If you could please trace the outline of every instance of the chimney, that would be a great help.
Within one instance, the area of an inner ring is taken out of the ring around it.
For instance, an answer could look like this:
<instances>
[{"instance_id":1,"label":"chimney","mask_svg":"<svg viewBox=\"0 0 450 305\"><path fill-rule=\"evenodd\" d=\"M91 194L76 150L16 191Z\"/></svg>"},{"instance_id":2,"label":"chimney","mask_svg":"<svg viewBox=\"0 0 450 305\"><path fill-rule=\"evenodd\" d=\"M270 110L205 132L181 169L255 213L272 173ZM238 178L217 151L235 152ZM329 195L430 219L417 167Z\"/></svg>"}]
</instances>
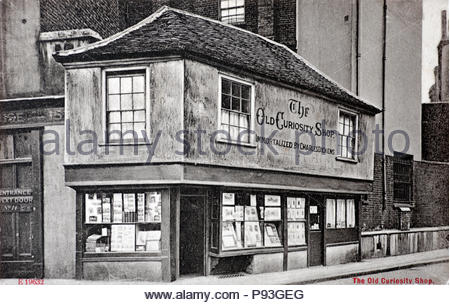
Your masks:
<instances>
[{"instance_id":1,"label":"chimney","mask_svg":"<svg viewBox=\"0 0 450 305\"><path fill-rule=\"evenodd\" d=\"M438 93L438 97L441 102L449 102L449 40L448 33L447 14L446 10L442 10L441 15L442 33L441 40L438 47L438 63L439 71L438 86L439 90Z\"/></svg>"},{"instance_id":2,"label":"chimney","mask_svg":"<svg viewBox=\"0 0 450 305\"><path fill-rule=\"evenodd\" d=\"M449 39L448 34L447 15L447 14L446 10L442 10L441 14L441 18L442 36L441 40L447 40Z\"/></svg>"},{"instance_id":3,"label":"chimney","mask_svg":"<svg viewBox=\"0 0 450 305\"><path fill-rule=\"evenodd\" d=\"M259 34L270 39L274 39L274 0L258 0L258 34Z\"/></svg>"}]
</instances>

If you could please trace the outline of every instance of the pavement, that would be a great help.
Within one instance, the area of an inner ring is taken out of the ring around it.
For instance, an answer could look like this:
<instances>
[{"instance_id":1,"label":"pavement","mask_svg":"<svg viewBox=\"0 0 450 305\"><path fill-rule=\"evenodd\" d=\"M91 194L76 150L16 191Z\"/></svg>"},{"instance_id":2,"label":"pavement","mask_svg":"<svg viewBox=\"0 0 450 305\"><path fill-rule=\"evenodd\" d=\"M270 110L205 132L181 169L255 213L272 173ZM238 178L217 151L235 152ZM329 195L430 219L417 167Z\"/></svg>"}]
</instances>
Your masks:
<instances>
[{"instance_id":1,"label":"pavement","mask_svg":"<svg viewBox=\"0 0 450 305\"><path fill-rule=\"evenodd\" d=\"M373 259L364 260L360 262L343 264L331 266L317 266L308 268L279 272L259 274L241 274L226 277L214 275L208 276L183 277L178 280L171 283L132 281L95 281L64 279L45 279L45 285L147 285L151 284L164 285L259 285L263 284L278 285L311 284L327 281L378 273L411 268L411 267L442 263L449 261L449 249L441 249L432 251ZM0 279L0 285L17 285L17 279Z\"/></svg>"}]
</instances>

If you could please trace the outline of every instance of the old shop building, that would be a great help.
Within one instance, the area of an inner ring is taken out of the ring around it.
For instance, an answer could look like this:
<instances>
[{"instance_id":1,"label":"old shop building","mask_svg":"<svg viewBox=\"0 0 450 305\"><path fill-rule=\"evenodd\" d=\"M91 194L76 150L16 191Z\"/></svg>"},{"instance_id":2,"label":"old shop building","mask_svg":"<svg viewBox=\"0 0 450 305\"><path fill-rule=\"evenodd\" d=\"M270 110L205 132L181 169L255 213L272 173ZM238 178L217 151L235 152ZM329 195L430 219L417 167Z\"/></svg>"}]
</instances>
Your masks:
<instances>
[{"instance_id":1,"label":"old shop building","mask_svg":"<svg viewBox=\"0 0 450 305\"><path fill-rule=\"evenodd\" d=\"M125 278L171 281L184 274L214 274L244 271L255 273L288 270L317 265L328 265L359 260L359 206L370 191L373 171L373 140L374 117L379 110L361 100L330 80L286 47L250 32L195 15L165 7L136 25L107 39L83 48L59 52L55 57L66 69L66 105L68 140L72 148L81 147L64 156L66 184L77 191L76 222L77 229L76 262L77 277L86 279ZM120 135L117 131L135 130L141 137L135 143L130 132ZM339 132L346 145L335 146L337 134L332 130ZM349 131L356 129L362 130L357 138L352 138ZM350 150L363 147L366 151L358 156ZM150 142L153 146L151 163L147 162ZM271 142L278 152L271 151L263 142ZM226 130L230 137L221 137L217 130ZM94 131L98 139L87 136L86 130ZM313 132L300 134L301 130Z\"/></svg>"}]
</instances>

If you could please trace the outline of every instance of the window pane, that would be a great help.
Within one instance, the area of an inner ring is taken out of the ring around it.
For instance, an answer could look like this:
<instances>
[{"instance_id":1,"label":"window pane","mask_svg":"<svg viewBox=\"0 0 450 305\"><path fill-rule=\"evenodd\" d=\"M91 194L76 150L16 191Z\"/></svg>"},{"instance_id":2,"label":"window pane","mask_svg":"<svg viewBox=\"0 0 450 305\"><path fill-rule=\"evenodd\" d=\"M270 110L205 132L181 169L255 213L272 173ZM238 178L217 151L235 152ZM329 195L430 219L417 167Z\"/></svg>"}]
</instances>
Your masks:
<instances>
[{"instance_id":1,"label":"window pane","mask_svg":"<svg viewBox=\"0 0 450 305\"><path fill-rule=\"evenodd\" d=\"M246 0L236 0L235 2L236 4L234 5L239 6L244 6L244 1Z\"/></svg>"},{"instance_id":2,"label":"window pane","mask_svg":"<svg viewBox=\"0 0 450 305\"><path fill-rule=\"evenodd\" d=\"M345 228L345 200L341 199L339 199L337 200L336 219L336 228Z\"/></svg>"},{"instance_id":3,"label":"window pane","mask_svg":"<svg viewBox=\"0 0 450 305\"><path fill-rule=\"evenodd\" d=\"M16 165L17 185L18 188L31 188L33 185L33 181L32 166L29 164L19 164L17 165Z\"/></svg>"},{"instance_id":4,"label":"window pane","mask_svg":"<svg viewBox=\"0 0 450 305\"><path fill-rule=\"evenodd\" d=\"M108 110L120 110L120 95L109 95L108 100Z\"/></svg>"},{"instance_id":5,"label":"window pane","mask_svg":"<svg viewBox=\"0 0 450 305\"><path fill-rule=\"evenodd\" d=\"M225 79L222 79L222 93L230 95L231 91L231 82Z\"/></svg>"},{"instance_id":6,"label":"window pane","mask_svg":"<svg viewBox=\"0 0 450 305\"><path fill-rule=\"evenodd\" d=\"M14 134L14 154L15 158L18 158L31 157L31 144L30 146L31 140L31 136L30 132L25 132L21 133L18 133Z\"/></svg>"},{"instance_id":7,"label":"window pane","mask_svg":"<svg viewBox=\"0 0 450 305\"><path fill-rule=\"evenodd\" d=\"M120 123L121 116L120 118L120 112L109 112L108 115L108 123Z\"/></svg>"},{"instance_id":8,"label":"window pane","mask_svg":"<svg viewBox=\"0 0 450 305\"><path fill-rule=\"evenodd\" d=\"M142 92L141 94L133 94L133 108L136 109L145 109L145 96Z\"/></svg>"},{"instance_id":9,"label":"window pane","mask_svg":"<svg viewBox=\"0 0 450 305\"><path fill-rule=\"evenodd\" d=\"M335 228L336 225L335 220L336 219L335 206L336 204L334 199L327 199L326 202L326 220L327 224L326 227L329 228Z\"/></svg>"},{"instance_id":10,"label":"window pane","mask_svg":"<svg viewBox=\"0 0 450 305\"><path fill-rule=\"evenodd\" d=\"M12 165L0 165L0 182L1 188L13 188L15 187L14 170L14 169Z\"/></svg>"},{"instance_id":11,"label":"window pane","mask_svg":"<svg viewBox=\"0 0 450 305\"><path fill-rule=\"evenodd\" d=\"M238 127L230 126L230 136L232 140L237 140L238 138L239 129Z\"/></svg>"},{"instance_id":12,"label":"window pane","mask_svg":"<svg viewBox=\"0 0 450 305\"><path fill-rule=\"evenodd\" d=\"M134 77L133 78L133 91L134 93L139 92L144 92L145 90L145 77L143 76L136 76Z\"/></svg>"},{"instance_id":13,"label":"window pane","mask_svg":"<svg viewBox=\"0 0 450 305\"><path fill-rule=\"evenodd\" d=\"M239 138L240 142L247 143L249 143L249 134L248 129L246 129L240 128L239 131Z\"/></svg>"},{"instance_id":14,"label":"window pane","mask_svg":"<svg viewBox=\"0 0 450 305\"><path fill-rule=\"evenodd\" d=\"M240 111L240 99L238 98L233 97L232 100L232 110L239 111Z\"/></svg>"},{"instance_id":15,"label":"window pane","mask_svg":"<svg viewBox=\"0 0 450 305\"><path fill-rule=\"evenodd\" d=\"M348 199L347 202L347 226L348 228L352 228L355 227L355 203L354 199Z\"/></svg>"},{"instance_id":16,"label":"window pane","mask_svg":"<svg viewBox=\"0 0 450 305\"><path fill-rule=\"evenodd\" d=\"M230 125L239 126L239 114L232 112L230 112Z\"/></svg>"},{"instance_id":17,"label":"window pane","mask_svg":"<svg viewBox=\"0 0 450 305\"><path fill-rule=\"evenodd\" d=\"M241 96L240 89L241 86L238 84L233 82L232 85L232 95L235 97L239 97Z\"/></svg>"},{"instance_id":18,"label":"window pane","mask_svg":"<svg viewBox=\"0 0 450 305\"><path fill-rule=\"evenodd\" d=\"M221 112L221 123L224 124L229 124L229 111L223 110Z\"/></svg>"},{"instance_id":19,"label":"window pane","mask_svg":"<svg viewBox=\"0 0 450 305\"><path fill-rule=\"evenodd\" d=\"M145 111L141 110L143 111L135 111L134 114L134 121L137 122L145 122Z\"/></svg>"},{"instance_id":20,"label":"window pane","mask_svg":"<svg viewBox=\"0 0 450 305\"><path fill-rule=\"evenodd\" d=\"M121 124L110 124L108 127L108 132L109 140L114 141L120 140L121 136Z\"/></svg>"},{"instance_id":21,"label":"window pane","mask_svg":"<svg viewBox=\"0 0 450 305\"><path fill-rule=\"evenodd\" d=\"M134 130L133 123L124 123L126 124L122 124L122 138L125 140L130 140L134 139Z\"/></svg>"},{"instance_id":22,"label":"window pane","mask_svg":"<svg viewBox=\"0 0 450 305\"><path fill-rule=\"evenodd\" d=\"M145 132L146 128L145 127L145 123L135 123L134 126L134 130L136 133L138 137L138 138L142 138L143 132Z\"/></svg>"},{"instance_id":23,"label":"window pane","mask_svg":"<svg viewBox=\"0 0 450 305\"><path fill-rule=\"evenodd\" d=\"M246 113L250 113L250 102L247 100L242 100L241 103L241 108L242 106L241 112Z\"/></svg>"},{"instance_id":24,"label":"window pane","mask_svg":"<svg viewBox=\"0 0 450 305\"><path fill-rule=\"evenodd\" d=\"M133 122L133 112L131 111L124 111L126 112L122 112L122 123L127 122Z\"/></svg>"},{"instance_id":25,"label":"window pane","mask_svg":"<svg viewBox=\"0 0 450 305\"><path fill-rule=\"evenodd\" d=\"M120 82L121 84L121 92L122 94L127 93L131 93L132 91L132 78L130 77L122 77Z\"/></svg>"},{"instance_id":26,"label":"window pane","mask_svg":"<svg viewBox=\"0 0 450 305\"><path fill-rule=\"evenodd\" d=\"M248 129L249 126L248 121L248 116L246 115L240 115L240 121L239 126L244 128Z\"/></svg>"},{"instance_id":27,"label":"window pane","mask_svg":"<svg viewBox=\"0 0 450 305\"><path fill-rule=\"evenodd\" d=\"M250 98L250 86L242 86L242 98L245 99L249 100Z\"/></svg>"},{"instance_id":28,"label":"window pane","mask_svg":"<svg viewBox=\"0 0 450 305\"><path fill-rule=\"evenodd\" d=\"M226 95L222 95L222 108L227 109L231 109L230 104L230 97Z\"/></svg>"},{"instance_id":29,"label":"window pane","mask_svg":"<svg viewBox=\"0 0 450 305\"><path fill-rule=\"evenodd\" d=\"M119 78L117 77L108 77L108 81L107 85L108 89L108 94L116 94L120 93L120 87Z\"/></svg>"},{"instance_id":30,"label":"window pane","mask_svg":"<svg viewBox=\"0 0 450 305\"><path fill-rule=\"evenodd\" d=\"M124 94L126 95L121 95L121 110L131 110L132 108L132 95L130 94Z\"/></svg>"},{"instance_id":31,"label":"window pane","mask_svg":"<svg viewBox=\"0 0 450 305\"><path fill-rule=\"evenodd\" d=\"M13 139L13 135L4 134L0 134L0 159L11 159L14 157L13 150L14 146Z\"/></svg>"}]
</instances>

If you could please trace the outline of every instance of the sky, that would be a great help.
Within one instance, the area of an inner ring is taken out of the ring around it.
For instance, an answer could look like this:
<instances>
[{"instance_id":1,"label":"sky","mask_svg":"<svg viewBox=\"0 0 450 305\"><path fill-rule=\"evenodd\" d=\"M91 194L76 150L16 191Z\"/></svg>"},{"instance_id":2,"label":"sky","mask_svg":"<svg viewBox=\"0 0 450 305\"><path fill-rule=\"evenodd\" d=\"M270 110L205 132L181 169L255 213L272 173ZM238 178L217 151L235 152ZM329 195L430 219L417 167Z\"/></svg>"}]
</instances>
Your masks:
<instances>
[{"instance_id":1,"label":"sky","mask_svg":"<svg viewBox=\"0 0 450 305\"><path fill-rule=\"evenodd\" d=\"M429 102L428 90L434 83L434 75L433 71L434 67L438 65L437 47L440 41L441 35L441 10L447 10L447 19L448 17L448 10L449 4L448 0L423 0L423 18L422 31L423 35L422 44L422 102Z\"/></svg>"}]
</instances>

